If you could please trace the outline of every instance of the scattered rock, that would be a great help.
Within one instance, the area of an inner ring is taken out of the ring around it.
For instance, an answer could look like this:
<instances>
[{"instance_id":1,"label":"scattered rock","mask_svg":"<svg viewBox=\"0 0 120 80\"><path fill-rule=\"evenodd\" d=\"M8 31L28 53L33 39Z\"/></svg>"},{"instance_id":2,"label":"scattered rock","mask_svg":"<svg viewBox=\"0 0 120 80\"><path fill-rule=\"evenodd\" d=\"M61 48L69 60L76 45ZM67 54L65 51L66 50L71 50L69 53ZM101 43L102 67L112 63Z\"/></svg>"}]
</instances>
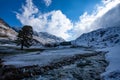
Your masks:
<instances>
[{"instance_id":1,"label":"scattered rock","mask_svg":"<svg viewBox=\"0 0 120 80\"><path fill-rule=\"evenodd\" d=\"M77 63L77 67L84 67L90 65L91 61L86 60L82 60L82 59Z\"/></svg>"},{"instance_id":2,"label":"scattered rock","mask_svg":"<svg viewBox=\"0 0 120 80\"><path fill-rule=\"evenodd\" d=\"M106 67L107 67L108 63L105 59L105 52L100 52L102 53L95 54L97 53L89 55L87 54L83 55L82 53L82 56L78 55L70 58L64 58L68 60L65 61L61 60L61 62L58 62L57 65L58 68L60 66L58 64L62 64L62 66L66 66L66 65L66 62L69 64L69 62L67 62L67 61L71 61L72 61L72 65L73 64L77 66L73 66L72 67L70 62L70 65L68 65L67 66L69 66L69 67L62 68L62 67L51 70L44 73L45 74L40 75L40 77L38 76L33 78L35 79L39 79L54 80L101 80L101 78L100 74L104 72ZM29 80L28 78L27 80Z\"/></svg>"},{"instance_id":3,"label":"scattered rock","mask_svg":"<svg viewBox=\"0 0 120 80\"><path fill-rule=\"evenodd\" d=\"M105 60L105 52L97 52L93 53L89 53L76 55L71 57L67 57L65 58L45 66L41 66L35 65L31 66L27 66L16 68L16 67L11 65L7 65L3 66L0 70L0 80L20 80L24 78L33 77L36 75L43 75L43 77L45 76L47 78L51 78L49 79L56 80L58 77L58 80L64 79L81 80L99 80L100 78L100 73L104 72L106 65L107 67L107 62ZM61 67L70 65L72 64L76 64L76 66L75 67L63 69L63 68Z\"/></svg>"}]
</instances>

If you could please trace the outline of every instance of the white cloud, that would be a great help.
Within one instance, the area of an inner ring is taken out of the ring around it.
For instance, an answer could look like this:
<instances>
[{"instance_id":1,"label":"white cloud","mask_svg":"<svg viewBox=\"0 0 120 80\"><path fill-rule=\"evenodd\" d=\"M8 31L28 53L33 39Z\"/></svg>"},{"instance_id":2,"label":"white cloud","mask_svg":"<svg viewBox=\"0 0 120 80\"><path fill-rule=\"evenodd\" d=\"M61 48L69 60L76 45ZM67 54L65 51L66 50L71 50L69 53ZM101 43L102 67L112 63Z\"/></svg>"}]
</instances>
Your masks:
<instances>
[{"instance_id":1,"label":"white cloud","mask_svg":"<svg viewBox=\"0 0 120 80\"><path fill-rule=\"evenodd\" d=\"M23 25L26 24L30 24L30 20L33 18L35 18L35 13L36 15L39 11L37 7L32 3L32 0L26 0L27 5L26 3L25 7L23 4L22 7L23 10L21 14L20 13L16 13L17 20L18 18Z\"/></svg>"},{"instance_id":2,"label":"white cloud","mask_svg":"<svg viewBox=\"0 0 120 80\"><path fill-rule=\"evenodd\" d=\"M109 14L111 13L107 14L107 13L118 4L120 3L120 0L102 0L102 4L100 5L96 5L96 9L92 11L94 12L92 14L88 14L86 11L82 16L81 15L79 21L75 23L73 30L74 39L80 36L81 34L86 33L99 28L113 25L117 23L119 21L120 23L120 17L119 19L120 15L120 9L119 11L120 7L118 10L110 11L113 13Z\"/></svg>"},{"instance_id":3,"label":"white cloud","mask_svg":"<svg viewBox=\"0 0 120 80\"><path fill-rule=\"evenodd\" d=\"M63 37L65 39L69 38L71 36L69 35L68 34L68 30L71 30L72 28L72 24L70 20L59 10L55 11L52 11L51 18L47 23L48 28L45 30L50 33L55 34L58 36Z\"/></svg>"},{"instance_id":4,"label":"white cloud","mask_svg":"<svg viewBox=\"0 0 120 80\"><path fill-rule=\"evenodd\" d=\"M99 8L98 6L97 12L96 16L95 14L96 18L95 21L90 25L98 28L105 27L110 27L116 24L117 24L118 21L120 21L120 17L119 19L120 15L119 12L120 14L120 6L119 8L120 4L120 0L109 0L105 2L105 0L103 0L104 6L103 6Z\"/></svg>"},{"instance_id":5,"label":"white cloud","mask_svg":"<svg viewBox=\"0 0 120 80\"><path fill-rule=\"evenodd\" d=\"M29 25L33 26L33 29L38 32L44 31L55 35L63 38L66 39L70 37L70 35L68 35L68 29L69 31L72 27L72 24L70 20L59 10L55 11L52 11L48 13L38 15L40 12L36 6L32 3L32 0L26 0L26 4L27 5L23 6L22 7L23 10L21 14L19 13L17 13L16 17L18 18L23 25Z\"/></svg>"},{"instance_id":6,"label":"white cloud","mask_svg":"<svg viewBox=\"0 0 120 80\"><path fill-rule=\"evenodd\" d=\"M79 17L79 21L73 23L67 18L65 14L64 14L59 10L53 11L46 13L42 14L38 9L33 3L32 0L26 0L26 5L23 5L22 8L23 9L22 13L17 13L16 16L19 21L24 25L29 25L33 26L33 29L38 32L43 31L50 33L63 38L67 40L70 39L68 40L74 39L78 37L82 34L99 28L105 25L109 26L110 25L106 25L111 22L109 21L112 19L116 19L113 21L112 22L117 23L115 22L120 21L120 19L116 18L119 16L120 17L119 13L120 13L118 10L112 11L114 14L111 16L107 14L107 16L105 16L110 10L111 9L116 6L116 5L120 3L120 0L102 0L102 4L101 5L97 5L95 11L94 9L92 14L89 14L86 12L82 15ZM111 25L113 23L109 24Z\"/></svg>"},{"instance_id":7,"label":"white cloud","mask_svg":"<svg viewBox=\"0 0 120 80\"><path fill-rule=\"evenodd\" d=\"M52 2L52 0L44 0L46 6L50 6L50 5Z\"/></svg>"}]
</instances>

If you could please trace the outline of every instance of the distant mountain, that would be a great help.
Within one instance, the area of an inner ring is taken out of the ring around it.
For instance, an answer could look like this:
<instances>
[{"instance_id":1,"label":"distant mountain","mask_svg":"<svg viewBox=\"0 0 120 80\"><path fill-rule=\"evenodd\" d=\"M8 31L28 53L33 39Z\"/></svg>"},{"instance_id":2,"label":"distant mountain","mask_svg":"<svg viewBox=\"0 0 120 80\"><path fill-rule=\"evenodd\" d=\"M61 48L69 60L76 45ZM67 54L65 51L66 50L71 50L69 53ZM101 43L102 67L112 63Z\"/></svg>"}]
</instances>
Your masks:
<instances>
[{"instance_id":1,"label":"distant mountain","mask_svg":"<svg viewBox=\"0 0 120 80\"><path fill-rule=\"evenodd\" d=\"M38 40L38 41L44 45L44 44L48 44L57 43L64 42L65 40L61 38L54 35L50 34L46 32L38 32L40 33L34 32L34 39Z\"/></svg>"},{"instance_id":2,"label":"distant mountain","mask_svg":"<svg viewBox=\"0 0 120 80\"><path fill-rule=\"evenodd\" d=\"M13 40L16 39L17 32L10 27L4 20L0 18L0 40L3 39L9 40Z\"/></svg>"},{"instance_id":3,"label":"distant mountain","mask_svg":"<svg viewBox=\"0 0 120 80\"><path fill-rule=\"evenodd\" d=\"M43 44L42 45L48 44L59 43L65 41L65 40L61 38L46 32L38 32L34 31L34 35L33 36L34 40L34 44L37 45ZM21 28L22 27L12 27L14 30L18 32Z\"/></svg>"},{"instance_id":4,"label":"distant mountain","mask_svg":"<svg viewBox=\"0 0 120 80\"><path fill-rule=\"evenodd\" d=\"M4 42L4 41L8 43L9 43L9 40L15 40L17 37L18 32L17 34L17 32L22 28L20 27L11 27L2 19L0 19L0 42ZM54 35L50 34L46 32L38 32L40 33L34 32L34 35L33 36L35 45L43 45L48 44L59 43L64 41L65 40Z\"/></svg>"},{"instance_id":5,"label":"distant mountain","mask_svg":"<svg viewBox=\"0 0 120 80\"><path fill-rule=\"evenodd\" d=\"M100 47L104 47L111 46L120 45L120 26L115 26L117 27L111 27L99 29L88 33L86 33L77 38L76 40L72 41L72 44L79 46L91 46Z\"/></svg>"},{"instance_id":6,"label":"distant mountain","mask_svg":"<svg viewBox=\"0 0 120 80\"><path fill-rule=\"evenodd\" d=\"M13 27L11 28L17 32L19 32L20 29L21 31L21 27Z\"/></svg>"}]
</instances>

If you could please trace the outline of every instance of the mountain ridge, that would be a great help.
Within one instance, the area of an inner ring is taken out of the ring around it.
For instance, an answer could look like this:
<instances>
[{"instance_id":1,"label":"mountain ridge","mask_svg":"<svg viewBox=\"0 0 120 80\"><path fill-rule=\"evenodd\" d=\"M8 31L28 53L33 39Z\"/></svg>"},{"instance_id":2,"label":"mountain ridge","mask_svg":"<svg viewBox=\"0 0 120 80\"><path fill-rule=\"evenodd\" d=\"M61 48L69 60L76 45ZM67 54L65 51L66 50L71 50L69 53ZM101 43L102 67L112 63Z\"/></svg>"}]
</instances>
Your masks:
<instances>
[{"instance_id":1,"label":"mountain ridge","mask_svg":"<svg viewBox=\"0 0 120 80\"><path fill-rule=\"evenodd\" d=\"M7 40L6 42L10 43L9 42L11 39L13 41L17 39L17 37L18 31L22 28L20 27L16 28L18 27L12 27L8 25L10 24L7 24L4 20L0 18L0 39L1 43L4 39L4 41ZM33 40L34 45L41 45L50 44L59 43L65 41L65 40L61 38L54 35L50 34L46 32L39 32L39 33L34 31L33 38L34 42Z\"/></svg>"},{"instance_id":2,"label":"mountain ridge","mask_svg":"<svg viewBox=\"0 0 120 80\"><path fill-rule=\"evenodd\" d=\"M5 39L10 40L8 39L12 40L15 40L16 38L17 32L12 29L4 20L0 18L0 39Z\"/></svg>"},{"instance_id":3,"label":"mountain ridge","mask_svg":"<svg viewBox=\"0 0 120 80\"><path fill-rule=\"evenodd\" d=\"M82 35L75 40L73 41L72 42L73 45L82 46L88 46L91 47L89 46L93 47L91 46L100 47L114 46L119 44L120 46L120 27L118 26L117 26L115 27L102 28L91 32L82 34Z\"/></svg>"}]
</instances>

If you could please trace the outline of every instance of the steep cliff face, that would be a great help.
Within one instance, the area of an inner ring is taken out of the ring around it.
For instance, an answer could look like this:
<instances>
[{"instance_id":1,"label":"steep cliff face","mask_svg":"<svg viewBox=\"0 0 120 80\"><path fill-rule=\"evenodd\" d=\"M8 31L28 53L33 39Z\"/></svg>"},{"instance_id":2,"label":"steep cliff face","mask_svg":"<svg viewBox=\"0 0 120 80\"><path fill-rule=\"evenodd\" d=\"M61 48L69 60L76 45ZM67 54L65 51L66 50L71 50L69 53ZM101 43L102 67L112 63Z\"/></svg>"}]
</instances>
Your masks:
<instances>
[{"instance_id":1,"label":"steep cliff face","mask_svg":"<svg viewBox=\"0 0 120 80\"><path fill-rule=\"evenodd\" d=\"M3 19L0 19L0 39L14 40L16 39L17 32L12 29Z\"/></svg>"}]
</instances>

